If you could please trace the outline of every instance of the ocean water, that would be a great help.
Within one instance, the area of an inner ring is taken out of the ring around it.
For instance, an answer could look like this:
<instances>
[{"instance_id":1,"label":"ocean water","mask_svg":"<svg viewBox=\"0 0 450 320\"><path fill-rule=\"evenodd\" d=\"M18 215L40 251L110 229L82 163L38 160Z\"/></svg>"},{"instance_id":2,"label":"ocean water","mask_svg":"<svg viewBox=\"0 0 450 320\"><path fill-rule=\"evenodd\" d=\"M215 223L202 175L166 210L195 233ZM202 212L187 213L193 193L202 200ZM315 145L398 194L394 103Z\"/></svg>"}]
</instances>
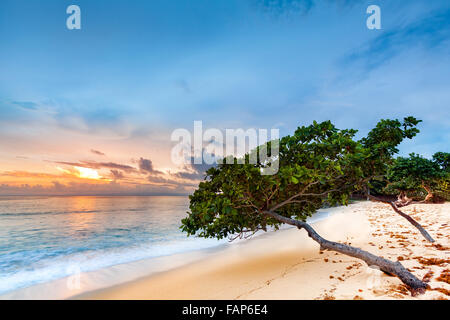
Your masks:
<instances>
[{"instance_id":1,"label":"ocean water","mask_svg":"<svg viewBox=\"0 0 450 320\"><path fill-rule=\"evenodd\" d=\"M145 261L145 268L151 269L159 264L156 258L217 247L229 243L227 239L221 240L188 237L180 231L181 220L187 213L189 202L188 197L175 196L101 197L8 197L0 196L0 295L15 292L19 289L31 287L38 284L44 284L80 273L100 270L121 265L127 266L136 261ZM322 209L307 221L311 223L327 218L336 209ZM120 283L118 279L108 279L102 286L112 283ZM45 298L39 289L34 298ZM93 288L90 283L85 288Z\"/></svg>"},{"instance_id":2,"label":"ocean water","mask_svg":"<svg viewBox=\"0 0 450 320\"><path fill-rule=\"evenodd\" d=\"M187 236L178 228L188 208L188 198L174 196L162 197L153 196L149 197L0 197L0 294L65 277L80 272L92 271L111 266L139 260L213 247L227 242L227 240L201 239Z\"/></svg>"}]
</instances>

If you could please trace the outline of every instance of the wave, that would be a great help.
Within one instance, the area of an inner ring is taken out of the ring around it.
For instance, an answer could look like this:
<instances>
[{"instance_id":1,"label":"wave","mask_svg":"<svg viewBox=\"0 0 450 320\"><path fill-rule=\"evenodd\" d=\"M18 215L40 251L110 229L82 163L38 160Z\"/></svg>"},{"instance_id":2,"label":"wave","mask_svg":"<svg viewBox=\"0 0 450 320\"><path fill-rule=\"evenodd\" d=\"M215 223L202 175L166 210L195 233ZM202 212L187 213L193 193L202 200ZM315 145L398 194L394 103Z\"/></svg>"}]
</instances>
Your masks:
<instances>
[{"instance_id":1,"label":"wave","mask_svg":"<svg viewBox=\"0 0 450 320\"><path fill-rule=\"evenodd\" d=\"M180 253L205 249L227 243L224 241L201 239L188 239L184 241L169 241L162 244L154 244L142 245L130 248L99 250L93 250L47 259L27 268L13 272L0 274L0 294L41 283L47 282L69 276L81 272L85 272L92 271L112 266L145 259L172 255Z\"/></svg>"}]
</instances>

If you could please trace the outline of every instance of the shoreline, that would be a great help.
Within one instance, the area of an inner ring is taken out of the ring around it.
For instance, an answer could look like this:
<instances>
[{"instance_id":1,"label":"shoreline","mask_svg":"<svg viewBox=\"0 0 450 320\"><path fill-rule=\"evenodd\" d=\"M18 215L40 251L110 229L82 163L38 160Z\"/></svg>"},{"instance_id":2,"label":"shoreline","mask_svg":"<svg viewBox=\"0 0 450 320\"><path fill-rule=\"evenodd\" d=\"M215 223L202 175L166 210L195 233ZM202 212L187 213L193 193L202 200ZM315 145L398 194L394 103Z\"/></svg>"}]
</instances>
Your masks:
<instances>
[{"instance_id":1,"label":"shoreline","mask_svg":"<svg viewBox=\"0 0 450 320\"><path fill-rule=\"evenodd\" d=\"M260 237L264 237L274 232L261 232L254 235L252 239L244 240L237 239L233 243L227 242L204 248L171 254L141 259L129 262L125 262L94 270L81 272L78 278L74 275L56 279L49 281L17 289L0 294L0 300L11 299L69 299L75 296L98 290L107 288L122 284L142 278L172 270L189 264L201 259L205 259L216 254L220 254L230 246L236 246ZM319 210L314 216L309 218L311 224L314 224L342 211L345 207L333 207ZM293 228L284 224L278 232L283 230ZM80 287L73 285L79 282ZM42 292L46 292L45 297L42 296Z\"/></svg>"},{"instance_id":2,"label":"shoreline","mask_svg":"<svg viewBox=\"0 0 450 320\"><path fill-rule=\"evenodd\" d=\"M309 238L304 230L293 228L284 228L276 232L263 233L251 239L173 255L135 261L80 274L80 288L68 290L67 284L74 280L69 277L17 290L1 295L1 299L206 299L449 299L445 292L428 291L424 296L412 298L397 278L388 276L379 271L367 267L362 261L333 252L320 253L318 244ZM423 239L416 229L386 205L370 202L357 202L346 207L328 208L324 218L312 224L317 232L329 240L345 242L394 261L398 259L418 277L422 278L427 272L432 271L436 279L448 266L449 259L450 203L435 205L414 205L404 208L405 212L411 215L422 224L445 250L438 250ZM448 261L440 265L420 265L416 257L439 258ZM430 286L450 290L450 284L431 279Z\"/></svg>"},{"instance_id":3,"label":"shoreline","mask_svg":"<svg viewBox=\"0 0 450 320\"><path fill-rule=\"evenodd\" d=\"M132 281L74 296L73 299L165 299L169 300L178 299L244 299L247 292L254 292L259 286L260 280L271 281L276 278L279 270L302 262L310 264L319 250L319 245L308 237L305 231L290 226L276 232L268 232L248 240L239 242L213 253L202 259L159 273L148 275ZM359 205L356 203L346 207L331 208L330 212L327 216L311 224L318 230L323 229L331 229L342 237L349 231L342 223L350 214L349 209ZM357 233L362 228L366 228L365 221L353 216L354 221L352 225L353 233ZM186 284L182 284L187 275L189 278ZM260 299L277 299L276 297L270 298L263 297ZM146 287L153 287L149 291ZM273 272L269 266L273 266ZM242 278L242 274L248 275ZM192 291L186 288L194 288Z\"/></svg>"},{"instance_id":4,"label":"shoreline","mask_svg":"<svg viewBox=\"0 0 450 320\"><path fill-rule=\"evenodd\" d=\"M394 212L388 205L370 202L361 202L346 207L340 214L336 214L315 224L314 228L324 237L331 240L345 242L394 261L398 260L421 279L428 274L430 289L423 295L413 298L398 278L389 276L378 270L370 268L357 259L333 252L320 252L318 244L308 238L305 230L286 229L259 237L230 248L215 255L172 270L149 276L119 285L76 296L75 299L165 299L169 300L186 299L190 300L205 299L253 299L257 300L274 299L319 299L323 300L344 299L449 299L450 284L441 279L450 264L449 233L450 203L414 205L402 209L419 221L434 236L438 246L429 244L410 223Z\"/></svg>"}]
</instances>

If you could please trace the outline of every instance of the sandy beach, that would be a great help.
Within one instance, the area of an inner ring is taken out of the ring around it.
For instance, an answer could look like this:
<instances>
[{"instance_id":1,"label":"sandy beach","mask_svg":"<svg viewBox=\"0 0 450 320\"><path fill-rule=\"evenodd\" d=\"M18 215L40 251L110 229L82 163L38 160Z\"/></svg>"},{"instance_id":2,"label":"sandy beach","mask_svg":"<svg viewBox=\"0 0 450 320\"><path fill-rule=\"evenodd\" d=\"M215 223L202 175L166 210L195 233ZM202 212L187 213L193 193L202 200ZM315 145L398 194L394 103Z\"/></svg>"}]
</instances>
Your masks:
<instances>
[{"instance_id":1,"label":"sandy beach","mask_svg":"<svg viewBox=\"0 0 450 320\"><path fill-rule=\"evenodd\" d=\"M138 279L127 283L77 296L78 299L361 299L448 299L450 294L449 272L450 264L450 203L440 204L416 204L403 208L404 212L410 215L425 227L435 240L435 244L428 243L413 226L391 209L389 205L370 202L360 202L351 205L335 215L314 225L315 229L324 237L330 240L344 242L392 260L399 261L419 278L427 280L430 288L426 293L414 298L398 278L389 276L378 270L370 268L362 261L334 252L320 252L318 244L311 240L303 230L290 229L269 233L231 246L192 263L174 269Z\"/></svg>"}]
</instances>

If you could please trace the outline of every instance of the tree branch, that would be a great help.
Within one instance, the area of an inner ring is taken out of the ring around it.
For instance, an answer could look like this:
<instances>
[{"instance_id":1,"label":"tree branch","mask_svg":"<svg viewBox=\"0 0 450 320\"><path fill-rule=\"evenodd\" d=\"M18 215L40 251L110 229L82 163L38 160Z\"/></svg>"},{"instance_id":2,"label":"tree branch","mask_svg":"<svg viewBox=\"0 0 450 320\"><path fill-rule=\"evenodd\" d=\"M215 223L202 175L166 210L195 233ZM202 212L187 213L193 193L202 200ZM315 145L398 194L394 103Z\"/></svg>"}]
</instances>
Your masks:
<instances>
[{"instance_id":1,"label":"tree branch","mask_svg":"<svg viewBox=\"0 0 450 320\"><path fill-rule=\"evenodd\" d=\"M314 195L319 196L322 194L304 194L305 191L310 187L320 182L321 181L317 180L315 181L310 183L302 189L302 191L292 196L288 199L269 209L272 211L274 211L285 205L289 203L293 200L300 196L309 196ZM326 193L333 191L332 189L331 191L327 191Z\"/></svg>"},{"instance_id":2,"label":"tree branch","mask_svg":"<svg viewBox=\"0 0 450 320\"><path fill-rule=\"evenodd\" d=\"M423 227L416 221L410 216L398 209L394 202L391 202L380 199L371 195L368 195L369 199L371 199L371 200L388 204L392 207L394 211L404 218L420 231L420 232L426 240L432 243L435 242L435 241Z\"/></svg>"},{"instance_id":3,"label":"tree branch","mask_svg":"<svg viewBox=\"0 0 450 320\"><path fill-rule=\"evenodd\" d=\"M330 250L363 260L370 266L374 265L379 267L383 271L389 274L395 275L404 283L408 286L413 295L424 293L427 287L427 285L416 277L410 272L399 262L394 262L380 257L358 248L324 239L308 224L304 222L290 218L282 216L275 212L271 211L264 211L263 213L281 222L295 226L300 229L305 229L310 237L320 245L321 250Z\"/></svg>"}]
</instances>

